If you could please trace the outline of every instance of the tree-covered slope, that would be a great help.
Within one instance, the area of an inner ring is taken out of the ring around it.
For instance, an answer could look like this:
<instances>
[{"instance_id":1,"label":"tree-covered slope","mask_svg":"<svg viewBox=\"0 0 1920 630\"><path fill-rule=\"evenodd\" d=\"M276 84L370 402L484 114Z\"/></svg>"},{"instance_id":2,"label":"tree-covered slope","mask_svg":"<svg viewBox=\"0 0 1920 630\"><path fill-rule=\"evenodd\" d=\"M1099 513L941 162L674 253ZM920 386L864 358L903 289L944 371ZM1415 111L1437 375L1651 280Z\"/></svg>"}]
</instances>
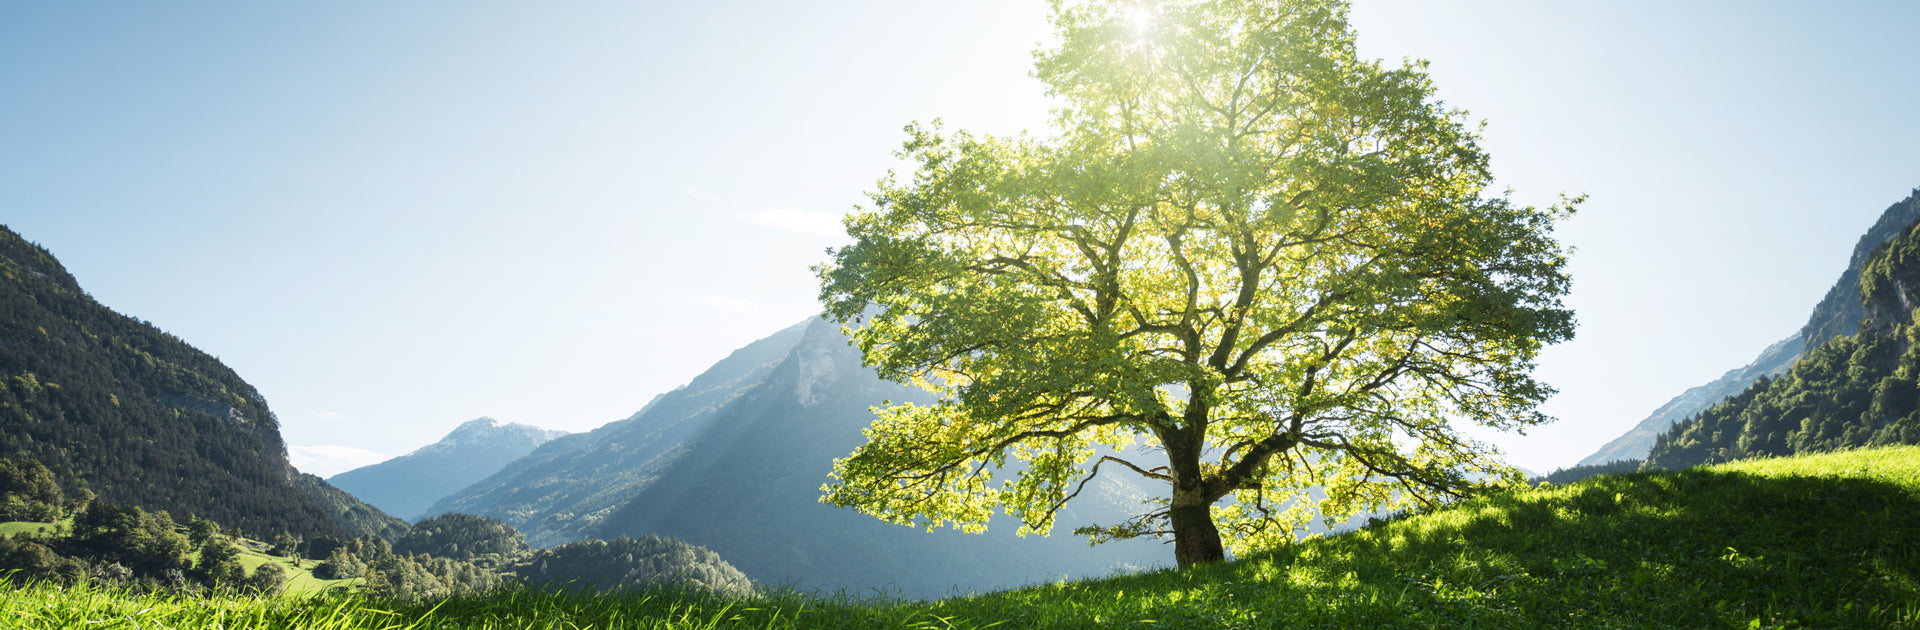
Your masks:
<instances>
[{"instance_id":1,"label":"tree-covered slope","mask_svg":"<svg viewBox=\"0 0 1920 630\"><path fill-rule=\"evenodd\" d=\"M514 423L502 423L492 418L483 417L463 424L435 443L393 459L341 473L328 479L329 483L389 513L408 518L419 517L435 501L489 476L543 444L567 433Z\"/></svg>"},{"instance_id":2,"label":"tree-covered slope","mask_svg":"<svg viewBox=\"0 0 1920 630\"><path fill-rule=\"evenodd\" d=\"M737 597L753 595L753 581L711 550L669 538L648 536L636 539L622 536L610 540L586 539L534 552L512 569L523 581L543 587L606 591L655 587L665 584L675 584Z\"/></svg>"},{"instance_id":3,"label":"tree-covered slope","mask_svg":"<svg viewBox=\"0 0 1920 630\"><path fill-rule=\"evenodd\" d=\"M106 501L168 511L182 518L192 513L259 536L288 531L310 536L341 533L332 520L295 487L276 419L261 394L216 359L148 323L113 312L91 298L49 252L0 227L0 457L38 459L63 480L82 480Z\"/></svg>"},{"instance_id":4,"label":"tree-covered slope","mask_svg":"<svg viewBox=\"0 0 1920 630\"><path fill-rule=\"evenodd\" d=\"M294 480L295 486L336 524L349 535L355 537L371 536L393 541L408 533L409 527L407 523L312 474L297 473Z\"/></svg>"},{"instance_id":5,"label":"tree-covered slope","mask_svg":"<svg viewBox=\"0 0 1920 630\"><path fill-rule=\"evenodd\" d=\"M1618 460L1645 458L1658 437L1671 427L1698 414L1741 392L1761 378L1780 377L1806 351L1833 337L1853 335L1864 313L1860 300L1860 279L1868 258L1877 247L1899 235L1904 228L1920 218L1920 188L1909 197L1888 207L1856 243L1847 267L1833 286L1813 310L1801 330L1768 347L1749 365L1729 371L1713 382L1691 388L1667 402L1622 435L1602 445L1597 451L1577 462L1581 466L1599 465Z\"/></svg>"},{"instance_id":6,"label":"tree-covered slope","mask_svg":"<svg viewBox=\"0 0 1920 630\"><path fill-rule=\"evenodd\" d=\"M1856 307L1847 311L1861 314L1855 335L1833 337L1807 352L1789 372L1777 379L1762 379L1744 391L1672 428L1659 437L1647 459L1647 467L1672 468L1766 456L1780 456L1862 446L1920 443L1920 325L1914 322L1914 309L1920 306L1920 221L1908 225L1897 237L1876 247L1859 267Z\"/></svg>"}]
</instances>

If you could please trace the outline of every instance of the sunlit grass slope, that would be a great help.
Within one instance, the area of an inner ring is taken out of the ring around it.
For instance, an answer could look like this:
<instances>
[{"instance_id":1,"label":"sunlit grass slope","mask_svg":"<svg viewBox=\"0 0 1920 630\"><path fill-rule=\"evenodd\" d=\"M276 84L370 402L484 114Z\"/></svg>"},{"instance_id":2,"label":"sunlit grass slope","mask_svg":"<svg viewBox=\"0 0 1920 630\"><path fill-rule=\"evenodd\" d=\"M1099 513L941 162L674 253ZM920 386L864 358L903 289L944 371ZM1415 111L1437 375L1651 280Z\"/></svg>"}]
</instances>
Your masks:
<instances>
[{"instance_id":1,"label":"sunlit grass slope","mask_svg":"<svg viewBox=\"0 0 1920 630\"><path fill-rule=\"evenodd\" d=\"M1481 499L1340 536L1312 540L1281 551L1187 572L1162 571L928 602L865 602L787 594L744 602L670 590L617 596L553 594L524 590L417 605L332 595L271 601L139 599L95 591L26 590L0 601L0 618L27 628L94 627L200 627L427 628L1055 628L1395 628L1399 627L1684 628L1920 628L1920 448L1904 447L1735 464L1680 472L1598 477L1573 484Z\"/></svg>"},{"instance_id":2,"label":"sunlit grass slope","mask_svg":"<svg viewBox=\"0 0 1920 630\"><path fill-rule=\"evenodd\" d=\"M293 560L243 548L237 559L250 575L257 570L258 566L271 562L280 564L285 572L287 580L283 588L284 593L291 596L307 596L317 594L335 587L346 587L359 583L360 579L346 579L326 580L314 577L311 571L318 561L304 561L296 565Z\"/></svg>"},{"instance_id":3,"label":"sunlit grass slope","mask_svg":"<svg viewBox=\"0 0 1920 630\"><path fill-rule=\"evenodd\" d=\"M52 533L59 524L54 523L32 522L20 522L0 522L0 536L10 536L18 533L41 534Z\"/></svg>"}]
</instances>

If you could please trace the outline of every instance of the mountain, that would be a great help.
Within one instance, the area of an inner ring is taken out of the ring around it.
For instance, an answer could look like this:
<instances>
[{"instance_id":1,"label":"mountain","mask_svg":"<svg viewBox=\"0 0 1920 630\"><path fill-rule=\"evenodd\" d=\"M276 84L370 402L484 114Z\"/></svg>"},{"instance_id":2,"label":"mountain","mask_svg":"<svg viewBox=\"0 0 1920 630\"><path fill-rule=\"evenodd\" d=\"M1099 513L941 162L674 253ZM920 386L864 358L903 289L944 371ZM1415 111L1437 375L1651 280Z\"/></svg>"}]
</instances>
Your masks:
<instances>
[{"instance_id":1,"label":"mountain","mask_svg":"<svg viewBox=\"0 0 1920 630\"><path fill-rule=\"evenodd\" d=\"M1659 435L1674 425L1742 391L1760 378L1779 377L1802 355L1804 339L1799 333L1772 344L1747 366L1729 371L1713 382L1691 388L1663 405L1624 434L1602 445L1598 451L1580 460L1576 466L1595 466L1617 461L1643 459Z\"/></svg>"},{"instance_id":2,"label":"mountain","mask_svg":"<svg viewBox=\"0 0 1920 630\"><path fill-rule=\"evenodd\" d=\"M1676 423L1701 413L1733 395L1740 393L1762 377L1775 378L1785 373L1807 348L1814 348L1832 337L1854 335L1864 314L1861 304L1860 283L1862 271L1873 250L1897 236L1920 216L1920 189L1915 189L1910 196L1886 209L1855 245L1847 267L1833 286L1816 306L1799 332L1769 346L1749 365L1728 372L1713 382L1689 389L1660 407L1624 434L1606 443L1597 451L1579 461L1577 466L1591 466L1619 460L1644 458L1658 437Z\"/></svg>"},{"instance_id":3,"label":"mountain","mask_svg":"<svg viewBox=\"0 0 1920 630\"><path fill-rule=\"evenodd\" d=\"M601 520L631 496L637 487L657 482L690 440L698 438L713 418L713 412L742 390L761 381L775 362L792 352L806 326L795 326L741 348L682 387L657 397L630 417L583 434L565 436L548 442L495 474L438 501L425 511L425 517L454 512L498 517L526 533L529 543L545 548L581 538L596 532Z\"/></svg>"},{"instance_id":4,"label":"mountain","mask_svg":"<svg viewBox=\"0 0 1920 630\"><path fill-rule=\"evenodd\" d=\"M1920 443L1920 325L1914 322L1915 307L1920 307L1920 221L1908 225L1897 237L1875 248L1859 268L1855 304L1845 311L1861 313L1856 334L1831 337L1809 351L1789 372L1777 379L1761 379L1741 393L1673 427L1659 436L1647 458L1646 467L1671 469L1757 457L1777 457L1860 447Z\"/></svg>"},{"instance_id":5,"label":"mountain","mask_svg":"<svg viewBox=\"0 0 1920 630\"><path fill-rule=\"evenodd\" d=\"M167 511L180 520L192 514L261 538L287 531L309 537L345 533L327 512L296 488L276 418L259 392L215 358L144 321L121 315L93 300L49 252L0 225L0 458L39 460L65 484L81 480L107 502Z\"/></svg>"},{"instance_id":6,"label":"mountain","mask_svg":"<svg viewBox=\"0 0 1920 630\"><path fill-rule=\"evenodd\" d=\"M1092 547L1068 533L1077 525L1116 522L1137 512L1149 492L1125 476L1103 476L1068 507L1053 537L1016 538L1011 520L995 519L984 536L901 527L817 501L834 459L847 456L864 438L860 431L874 419L868 407L889 402L931 402L928 393L878 379L835 324L813 318L741 348L681 388L656 398L638 413L591 432L557 439L494 475L435 504L427 513L460 512L498 517L524 530L535 545L548 546L589 536L601 538L667 536L710 549L762 584L930 597L1166 563L1171 554L1164 546L1147 541L1127 541Z\"/></svg>"},{"instance_id":7,"label":"mountain","mask_svg":"<svg viewBox=\"0 0 1920 630\"><path fill-rule=\"evenodd\" d=\"M439 441L402 456L335 475L326 481L387 513L417 519L435 501L499 471L507 464L532 452L535 448L568 433L520 424L504 424L492 418L483 417L460 425Z\"/></svg>"},{"instance_id":8,"label":"mountain","mask_svg":"<svg viewBox=\"0 0 1920 630\"><path fill-rule=\"evenodd\" d=\"M362 501L353 495L328 483L318 476L305 473L297 473L293 483L308 499L320 507L336 524L353 537L373 536L393 542L408 534L410 529L407 522Z\"/></svg>"}]
</instances>

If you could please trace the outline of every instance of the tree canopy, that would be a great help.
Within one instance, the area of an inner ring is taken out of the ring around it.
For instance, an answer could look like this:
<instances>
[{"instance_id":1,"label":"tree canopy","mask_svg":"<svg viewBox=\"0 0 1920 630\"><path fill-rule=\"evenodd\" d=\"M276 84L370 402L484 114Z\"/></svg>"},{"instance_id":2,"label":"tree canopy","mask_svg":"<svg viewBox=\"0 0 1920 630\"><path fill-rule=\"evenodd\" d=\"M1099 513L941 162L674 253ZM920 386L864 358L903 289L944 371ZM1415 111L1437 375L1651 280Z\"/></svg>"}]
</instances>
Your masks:
<instances>
[{"instance_id":1,"label":"tree canopy","mask_svg":"<svg viewBox=\"0 0 1920 630\"><path fill-rule=\"evenodd\" d=\"M1578 200L1538 209L1489 192L1489 160L1463 113L1443 107L1420 61L1392 67L1357 57L1344 3L1321 0L1170 2L1095 1L1053 7L1058 43L1036 53L1036 73L1056 98L1053 137L997 137L911 124L900 157L917 166L908 182L889 175L845 224L852 241L818 268L828 316L847 324L866 360L886 378L915 384L942 396L936 404L881 406L864 445L836 463L823 500L901 523L979 531L997 507L1021 520L1024 532L1048 533L1058 510L1098 473L1136 474L1168 484L1169 492L1137 519L1081 531L1097 539L1171 534L1180 566L1224 558L1224 544L1238 551L1290 541L1308 521L1434 501L1521 480L1491 447L1462 435L1458 422L1517 430L1549 420L1535 409L1554 390L1529 375L1539 349L1572 336L1563 250L1551 233Z\"/></svg>"}]
</instances>

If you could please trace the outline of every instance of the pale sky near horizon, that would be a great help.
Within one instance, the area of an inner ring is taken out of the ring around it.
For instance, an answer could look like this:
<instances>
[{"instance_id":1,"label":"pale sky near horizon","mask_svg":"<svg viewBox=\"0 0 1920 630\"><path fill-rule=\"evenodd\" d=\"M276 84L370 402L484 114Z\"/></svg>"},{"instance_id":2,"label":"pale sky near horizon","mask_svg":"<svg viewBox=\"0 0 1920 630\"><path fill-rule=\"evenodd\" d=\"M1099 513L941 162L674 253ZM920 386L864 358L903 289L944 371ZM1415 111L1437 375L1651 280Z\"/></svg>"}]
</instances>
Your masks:
<instances>
[{"instance_id":1,"label":"pale sky near horizon","mask_svg":"<svg viewBox=\"0 0 1920 630\"><path fill-rule=\"evenodd\" d=\"M836 221L890 167L905 123L943 117L949 129L1046 134L1046 97L1029 73L1031 51L1050 34L1043 1L846 2L563 3L443 2L0 4L0 222L53 252L95 298L215 354L265 394L304 469L324 475L415 449L478 416L580 432L627 416L738 347L818 312L810 266L840 240ZM1573 464L1680 392L1748 362L1767 345L1797 331L1875 217L1920 185L1920 48L1911 42L1920 4L1743 2L1449 3L1359 0L1351 13L1365 57L1427 59L1441 98L1487 124L1483 145L1516 201L1547 205L1563 192L1591 199L1558 233L1572 247L1578 338L1545 354L1538 374L1563 392L1545 407L1559 422L1498 440L1516 464L1540 471Z\"/></svg>"}]
</instances>

